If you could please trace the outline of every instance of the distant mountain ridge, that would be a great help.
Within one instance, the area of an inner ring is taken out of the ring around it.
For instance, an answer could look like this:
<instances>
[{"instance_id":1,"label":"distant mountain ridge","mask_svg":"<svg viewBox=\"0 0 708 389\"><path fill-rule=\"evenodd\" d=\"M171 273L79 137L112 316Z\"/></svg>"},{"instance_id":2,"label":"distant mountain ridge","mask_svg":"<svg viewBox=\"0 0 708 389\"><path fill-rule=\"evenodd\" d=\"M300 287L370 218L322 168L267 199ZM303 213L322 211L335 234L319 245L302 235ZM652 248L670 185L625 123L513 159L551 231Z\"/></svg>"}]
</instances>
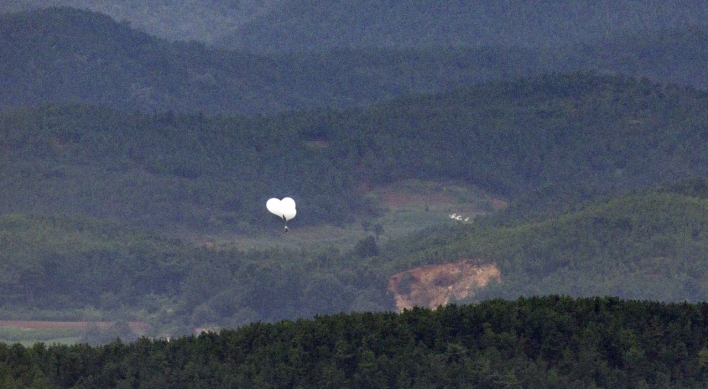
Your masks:
<instances>
[{"instance_id":1,"label":"distant mountain ridge","mask_svg":"<svg viewBox=\"0 0 708 389\"><path fill-rule=\"evenodd\" d=\"M705 2L690 0L667 2L655 0L632 1L601 0L592 2L580 1L543 1L529 2L521 0L487 1L456 1L440 2L433 0L387 1L367 0L334 0L325 4L301 0L291 0L241 27L237 32L216 42L220 46L245 49L258 52L267 51L315 51L341 47L358 48L362 47L413 48L437 46L460 46L467 47L494 46L535 48L560 46L583 42L589 43L619 34L636 33L668 28L680 28L689 25L705 25L708 18L708 6Z\"/></svg>"},{"instance_id":2,"label":"distant mountain ridge","mask_svg":"<svg viewBox=\"0 0 708 389\"><path fill-rule=\"evenodd\" d=\"M194 40L229 48L239 48L254 51L318 51L340 48L374 47L399 49L449 45L470 47L485 46L547 47L582 42L590 42L620 34L705 24L708 19L708 4L699 0L679 0L668 2L657 0L601 0L589 2L581 0L553 1L494 0L437 2L431 0L385 1L363 0L334 0L326 2L314 2L307 0L212 0L205 2L182 0L2 0L0 4L0 12L45 8L49 6L67 6L104 13L119 21L126 21L141 30L168 40Z\"/></svg>"},{"instance_id":3,"label":"distant mountain ridge","mask_svg":"<svg viewBox=\"0 0 708 389\"><path fill-rule=\"evenodd\" d=\"M15 12L39 9L54 6L66 6L106 14L119 21L129 23L137 29L168 40L174 40L210 42L236 30L240 26L277 6L283 0L221 0L199 1L170 0L12 0L0 0L0 12Z\"/></svg>"},{"instance_id":4,"label":"distant mountain ridge","mask_svg":"<svg viewBox=\"0 0 708 389\"><path fill-rule=\"evenodd\" d=\"M339 49L326 52L270 55L211 49L200 43L175 43L156 38L102 14L68 8L51 9L0 15L0 86L7 92L0 95L0 110L50 103L77 102L105 106L126 111L163 112L202 112L206 114L267 113L327 107L340 108L366 105L416 93L444 91L494 80L508 80L546 73L591 70L602 73L620 72L635 76L648 76L657 81L679 83L699 88L708 88L708 70L705 65L708 54L708 28L699 26L644 35L629 35L613 38L595 45L582 45L559 48L527 49L430 47L426 49Z\"/></svg>"},{"instance_id":5,"label":"distant mountain ridge","mask_svg":"<svg viewBox=\"0 0 708 389\"><path fill-rule=\"evenodd\" d=\"M262 113L327 106L340 107L363 105L412 93L453 88L472 84L509 73L521 75L530 71L527 64L513 65L520 53L493 52L475 61L476 53L462 50L423 52L390 52L382 51L354 52L342 51L313 56L272 55L266 56L210 49L198 43L170 43L133 29L127 23L119 23L102 14L68 8L51 8L44 10L0 15L0 85L9 92L0 96L0 109L54 102L81 102L125 110L221 113ZM428 71L444 67L444 72ZM499 67L500 62L511 65Z\"/></svg>"}]
</instances>

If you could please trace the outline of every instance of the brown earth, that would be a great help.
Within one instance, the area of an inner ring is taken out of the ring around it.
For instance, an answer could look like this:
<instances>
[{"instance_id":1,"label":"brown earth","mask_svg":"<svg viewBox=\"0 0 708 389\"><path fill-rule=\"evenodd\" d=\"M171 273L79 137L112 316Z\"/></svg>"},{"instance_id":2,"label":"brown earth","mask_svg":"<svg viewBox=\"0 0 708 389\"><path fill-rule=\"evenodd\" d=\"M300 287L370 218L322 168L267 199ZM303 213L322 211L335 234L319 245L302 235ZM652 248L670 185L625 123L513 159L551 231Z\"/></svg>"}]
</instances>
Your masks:
<instances>
[{"instance_id":1,"label":"brown earth","mask_svg":"<svg viewBox=\"0 0 708 389\"><path fill-rule=\"evenodd\" d=\"M377 199L382 207L388 210L399 210L406 209L410 210L429 211L465 212L476 214L504 208L506 204L503 200L495 198L473 186L451 182L440 182L410 179L383 186L373 187L364 181L359 187L362 194L372 196Z\"/></svg>"},{"instance_id":2,"label":"brown earth","mask_svg":"<svg viewBox=\"0 0 708 389\"><path fill-rule=\"evenodd\" d=\"M431 206L437 206L445 204L453 204L455 201L453 196L445 194L428 194L402 193L391 190L381 190L381 201L386 208L393 209L416 205L421 206L425 204Z\"/></svg>"},{"instance_id":3,"label":"brown earth","mask_svg":"<svg viewBox=\"0 0 708 389\"><path fill-rule=\"evenodd\" d=\"M425 306L431 309L449 303L452 298L459 300L473 295L475 290L483 288L492 280L501 283L501 273L495 263L485 263L479 260L464 259L453 263L424 266L393 275L389 280L388 289L394 293L397 309L401 311L417 306Z\"/></svg>"},{"instance_id":4,"label":"brown earth","mask_svg":"<svg viewBox=\"0 0 708 389\"><path fill-rule=\"evenodd\" d=\"M103 322L81 321L66 322L58 321L31 321L9 320L0 320L0 327L11 327L29 331L32 330L53 330L76 329L84 329L90 325L95 325L100 329L105 330L110 328L115 322ZM142 322L129 322L128 324L132 331L139 333L143 333L147 331L149 327L148 323Z\"/></svg>"},{"instance_id":5,"label":"brown earth","mask_svg":"<svg viewBox=\"0 0 708 389\"><path fill-rule=\"evenodd\" d=\"M497 198L493 198L489 201L491 205L494 210L498 210L506 208L508 206L508 202L505 201Z\"/></svg>"}]
</instances>

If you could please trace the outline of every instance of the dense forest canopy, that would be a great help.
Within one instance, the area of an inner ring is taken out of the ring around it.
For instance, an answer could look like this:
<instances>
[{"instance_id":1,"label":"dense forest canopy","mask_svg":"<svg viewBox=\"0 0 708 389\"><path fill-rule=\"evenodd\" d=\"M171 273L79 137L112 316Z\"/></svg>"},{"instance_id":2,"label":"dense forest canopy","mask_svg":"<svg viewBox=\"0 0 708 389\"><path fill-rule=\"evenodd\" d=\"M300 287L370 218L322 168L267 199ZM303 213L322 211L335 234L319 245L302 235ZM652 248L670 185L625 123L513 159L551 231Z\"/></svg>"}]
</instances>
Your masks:
<instances>
[{"instance_id":1,"label":"dense forest canopy","mask_svg":"<svg viewBox=\"0 0 708 389\"><path fill-rule=\"evenodd\" d=\"M178 228L200 231L225 229L246 231L265 226L259 210L276 192L293 197L298 203L298 223L309 224L327 222L342 225L366 215L376 216L378 206L359 188L366 185L382 185L405 179L453 179L472 183L487 191L525 200L528 204L567 202L617 190L624 190L696 176L707 176L708 96L704 92L623 77L577 74L546 76L461 89L452 92L416 96L366 108L337 111L326 109L258 117L236 117L175 114L133 114L81 105L44 106L0 113L0 146L3 150L0 210L5 213L65 213L107 218L145 227Z\"/></svg>"},{"instance_id":2,"label":"dense forest canopy","mask_svg":"<svg viewBox=\"0 0 708 389\"><path fill-rule=\"evenodd\" d=\"M667 304L655 302L622 301L615 298L572 299L567 297L549 296L511 301L491 300L478 305L450 306L433 311L418 308L399 314L370 312L317 317L311 320L285 321L273 324L257 323L238 329L168 340L141 339L131 344L117 342L98 347L37 344L30 348L0 344L0 380L5 388L95 388L118 387L228 388L271 387L369 388L471 387L580 388L639 388L702 387L708 382L707 356L708 307L704 304Z\"/></svg>"}]
</instances>

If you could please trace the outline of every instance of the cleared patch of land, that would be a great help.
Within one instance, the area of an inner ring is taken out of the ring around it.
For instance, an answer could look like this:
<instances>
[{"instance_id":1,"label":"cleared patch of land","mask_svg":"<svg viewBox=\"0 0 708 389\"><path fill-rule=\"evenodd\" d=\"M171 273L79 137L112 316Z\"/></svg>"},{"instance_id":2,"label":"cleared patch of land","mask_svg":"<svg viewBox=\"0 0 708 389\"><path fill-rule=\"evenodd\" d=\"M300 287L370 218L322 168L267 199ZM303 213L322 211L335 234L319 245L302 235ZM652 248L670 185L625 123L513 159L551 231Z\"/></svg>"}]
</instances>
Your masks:
<instances>
[{"instance_id":1,"label":"cleared patch of land","mask_svg":"<svg viewBox=\"0 0 708 389\"><path fill-rule=\"evenodd\" d=\"M103 321L99 322L89 321L36 321L30 320L26 321L22 320L0 320L0 327L9 327L27 331L38 330L65 330L78 329L82 330L87 328L88 326L93 325L102 330L106 330L113 326L116 322ZM132 321L127 323L132 331L138 333L143 333L147 331L150 326L145 322Z\"/></svg>"},{"instance_id":2,"label":"cleared patch of land","mask_svg":"<svg viewBox=\"0 0 708 389\"><path fill-rule=\"evenodd\" d=\"M500 269L493 263L488 263L481 260L465 259L452 263L425 266L412 269L395 275L390 278L388 289L394 293L397 309L401 311L418 306L426 306L432 309L448 304L452 299L458 300L473 296L475 291L486 287L490 281L502 282Z\"/></svg>"},{"instance_id":3,"label":"cleared patch of land","mask_svg":"<svg viewBox=\"0 0 708 389\"><path fill-rule=\"evenodd\" d=\"M110 331L116 322L108 321L56 321L34 320L0 320L0 342L11 344L19 343L27 348L38 342L42 342L46 344L64 344L69 345L81 342L85 333L93 328L102 331ZM133 333L140 335L144 335L149 328L148 322L132 321L127 323Z\"/></svg>"},{"instance_id":4,"label":"cleared patch of land","mask_svg":"<svg viewBox=\"0 0 708 389\"><path fill-rule=\"evenodd\" d=\"M194 236L187 236L190 241L209 247L237 248L244 250L261 250L275 247L334 246L345 248L353 247L355 243L370 234L375 234L373 228L378 224L381 241L399 237L434 226L447 223L472 222L476 216L490 213L506 206L506 202L473 186L456 182L440 182L416 180L411 179L380 187L366 188L365 197L380 211L377 217L356 217L354 221L339 225L297 226L297 219L289 222L290 230L286 235L281 228L276 228L272 231L255 235L233 234L221 234ZM461 216L461 220L450 218L452 215ZM264 217L269 217L264 205L263 212Z\"/></svg>"}]
</instances>

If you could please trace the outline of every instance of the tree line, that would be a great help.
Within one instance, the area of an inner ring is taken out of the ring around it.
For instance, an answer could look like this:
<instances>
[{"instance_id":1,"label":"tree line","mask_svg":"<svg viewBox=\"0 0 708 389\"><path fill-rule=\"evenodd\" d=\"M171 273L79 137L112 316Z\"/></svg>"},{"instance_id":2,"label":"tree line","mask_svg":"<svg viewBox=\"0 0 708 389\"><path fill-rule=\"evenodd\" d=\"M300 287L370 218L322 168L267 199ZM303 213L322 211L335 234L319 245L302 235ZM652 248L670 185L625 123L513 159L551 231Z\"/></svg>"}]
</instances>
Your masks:
<instances>
[{"instance_id":1,"label":"tree line","mask_svg":"<svg viewBox=\"0 0 708 389\"><path fill-rule=\"evenodd\" d=\"M708 342L704 335L708 328L708 308L705 303L691 304L623 300L605 297L576 299L560 296L522 298L513 301L491 300L475 305L451 305L433 310L416 308L402 313L360 313L319 316L309 320L283 321L271 324L257 323L238 329L165 340L140 339L130 344L118 341L99 347L37 344L29 348L18 345L0 345L0 380L5 388L71 388L128 387L152 388L291 387L356 388L478 387L578 388L601 387L631 388L700 387L708 382Z\"/></svg>"}]
</instances>

